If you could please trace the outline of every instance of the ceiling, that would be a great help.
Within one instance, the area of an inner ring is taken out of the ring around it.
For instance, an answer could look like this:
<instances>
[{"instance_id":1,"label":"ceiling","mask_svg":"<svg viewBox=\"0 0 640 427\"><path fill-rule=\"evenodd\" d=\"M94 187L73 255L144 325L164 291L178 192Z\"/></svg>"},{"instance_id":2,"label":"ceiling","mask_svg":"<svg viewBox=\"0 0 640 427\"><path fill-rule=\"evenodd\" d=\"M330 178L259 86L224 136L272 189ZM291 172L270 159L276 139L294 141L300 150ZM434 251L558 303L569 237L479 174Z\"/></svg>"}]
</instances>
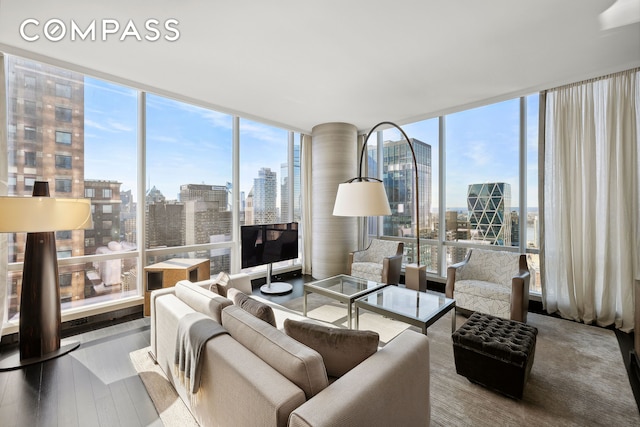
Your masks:
<instances>
[{"instance_id":1,"label":"ceiling","mask_svg":"<svg viewBox=\"0 0 640 427\"><path fill-rule=\"evenodd\" d=\"M326 0L320 1L280 0L275 1L241 0L104 0L100 1L0 0L0 51L50 62L117 82L296 131L310 132L314 125L330 122L348 122L365 131L384 119L403 124L640 66L640 0L469 0L447 1L425 0ZM53 18L61 19L68 33L57 43L46 38L44 26ZM70 40L72 23L85 31L94 19L97 24L95 40ZM119 22L121 29L103 42L101 24L110 18ZM153 42L142 37L154 35L144 27L151 17L160 21L161 38ZM163 38L174 34L161 28L167 19L176 19L179 38L171 43ZM29 17L41 23L26 25L26 36L41 36L31 43L20 36L20 25ZM138 42L133 33L119 41L130 19L143 40Z\"/></svg>"}]
</instances>

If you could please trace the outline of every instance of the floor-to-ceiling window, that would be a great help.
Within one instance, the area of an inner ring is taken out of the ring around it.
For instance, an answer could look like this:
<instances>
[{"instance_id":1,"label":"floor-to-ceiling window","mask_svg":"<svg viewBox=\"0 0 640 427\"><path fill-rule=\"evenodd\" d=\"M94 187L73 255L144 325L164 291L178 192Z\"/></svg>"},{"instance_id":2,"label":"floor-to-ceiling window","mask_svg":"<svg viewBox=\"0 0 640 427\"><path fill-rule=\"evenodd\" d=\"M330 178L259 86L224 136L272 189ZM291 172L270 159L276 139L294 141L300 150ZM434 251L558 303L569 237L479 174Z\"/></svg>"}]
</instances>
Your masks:
<instances>
[{"instance_id":1,"label":"floor-to-ceiling window","mask_svg":"<svg viewBox=\"0 0 640 427\"><path fill-rule=\"evenodd\" d=\"M145 218L147 259L149 264L176 257L210 258L211 273L230 270L230 246L223 243L232 241L232 122L232 116L151 94L146 95L146 171Z\"/></svg>"},{"instance_id":2,"label":"floor-to-ceiling window","mask_svg":"<svg viewBox=\"0 0 640 427\"><path fill-rule=\"evenodd\" d=\"M419 225L416 221L415 196L415 169L411 148L397 128L388 128L381 132L381 139L373 134L368 141L368 161L369 175L378 177L383 180L393 215L369 219L369 234L376 234L377 230L382 237L404 241L404 263L417 262L415 238L418 224L420 232L420 263L426 266L429 272L438 274L438 234L439 214L438 210L439 182L438 176L439 142L438 118L402 126L411 141L418 168L418 195L420 219Z\"/></svg>"},{"instance_id":3,"label":"floor-to-ceiling window","mask_svg":"<svg viewBox=\"0 0 640 427\"><path fill-rule=\"evenodd\" d=\"M48 181L51 197L86 197L91 199L94 227L88 230L58 230L55 235L59 261L61 308L68 309L103 302L137 294L135 275L137 258L135 253L126 255L120 260L102 260L91 256L115 252L126 252L135 247L135 243L125 231L121 217L122 209L121 188L135 182L136 154L136 91L52 66L12 56L6 56L8 110L8 159L9 195L30 196L35 181ZM24 232L9 236L9 260L10 264L8 279L8 320L16 319L18 314L25 239ZM135 217L135 205L128 205L132 209Z\"/></svg>"},{"instance_id":4,"label":"floor-to-ceiling window","mask_svg":"<svg viewBox=\"0 0 640 427\"><path fill-rule=\"evenodd\" d=\"M520 111L518 98L452 114L446 117L446 210L447 248L447 264L462 261L469 245L490 245L510 247L519 247L519 222L522 216L519 210L519 133Z\"/></svg>"},{"instance_id":5,"label":"floor-to-ceiling window","mask_svg":"<svg viewBox=\"0 0 640 427\"><path fill-rule=\"evenodd\" d=\"M446 266L464 259L468 248L486 246L493 249L526 252L534 274L539 275L538 255L540 238L538 215L538 94L523 98L517 98L401 126L414 145L419 174L421 263L426 266L429 273L443 277L446 273ZM405 262L415 262L415 225L413 163L408 145L396 129L390 128L370 137L367 145L369 174L384 179L392 211L389 217L373 218L369 219L369 235L405 241ZM534 277L531 288L532 292L540 292L540 281Z\"/></svg>"},{"instance_id":6,"label":"floor-to-ceiling window","mask_svg":"<svg viewBox=\"0 0 640 427\"><path fill-rule=\"evenodd\" d=\"M300 221L301 216L300 205L300 144L295 142L295 134L282 129L241 118L240 126L240 225L284 223ZM274 266L281 267L292 265L292 261L285 261Z\"/></svg>"},{"instance_id":7,"label":"floor-to-ceiling window","mask_svg":"<svg viewBox=\"0 0 640 427\"><path fill-rule=\"evenodd\" d=\"M7 55L6 66L8 118L7 122L8 146L5 155L8 160L8 193L14 196L30 195L36 180L49 181L51 196L91 198L94 226L91 230L56 231L63 316L72 308L76 318L78 310L108 311L110 304L140 303L143 275L139 270L147 265L171 258L208 258L211 262L211 273L234 270L232 259L239 244L233 233L245 220L246 199L255 183L263 181L273 187L271 192L262 191L260 204L253 201L253 208L261 211L263 222L296 221L300 219L300 191L299 134L243 119L241 130L232 116L34 61ZM8 235L8 321L18 320L25 233ZM233 132L240 134L244 148L241 161L234 161ZM242 189L240 200L236 203L232 197L234 184ZM240 182L234 183L234 170L242 167ZM240 213L234 221L234 210Z\"/></svg>"}]
</instances>

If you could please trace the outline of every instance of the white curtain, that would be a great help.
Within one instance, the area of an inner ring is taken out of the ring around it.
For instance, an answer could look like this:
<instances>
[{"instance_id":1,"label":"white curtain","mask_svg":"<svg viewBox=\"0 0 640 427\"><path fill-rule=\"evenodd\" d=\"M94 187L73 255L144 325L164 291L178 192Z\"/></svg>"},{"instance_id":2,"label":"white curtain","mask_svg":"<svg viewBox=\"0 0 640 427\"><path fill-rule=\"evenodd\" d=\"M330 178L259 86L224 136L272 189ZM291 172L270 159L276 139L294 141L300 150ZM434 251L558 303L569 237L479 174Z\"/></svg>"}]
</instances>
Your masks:
<instances>
[{"instance_id":1,"label":"white curtain","mask_svg":"<svg viewBox=\"0 0 640 427\"><path fill-rule=\"evenodd\" d=\"M638 137L640 118L640 68L589 81L550 90L546 95L544 158L544 261L543 304L549 313L558 312L562 317L603 326L613 325L626 332L633 330L634 315L633 280L640 274L639 251L640 238L639 173L640 166Z\"/></svg>"},{"instance_id":2,"label":"white curtain","mask_svg":"<svg viewBox=\"0 0 640 427\"><path fill-rule=\"evenodd\" d=\"M7 191L8 185L8 173L7 128L7 108L6 87L7 83L5 77L4 55L0 51L0 195L5 196L9 193ZM6 311L8 273L7 269L8 259L7 234L0 232L0 332L6 322L7 310Z\"/></svg>"},{"instance_id":3,"label":"white curtain","mask_svg":"<svg viewBox=\"0 0 640 427\"><path fill-rule=\"evenodd\" d=\"M312 182L311 178L312 174L311 167L312 162L311 155L312 151L311 146L312 137L304 134L301 137L301 171L302 221L303 238L302 264L302 274L312 274L312 244L310 236L312 236Z\"/></svg>"}]
</instances>

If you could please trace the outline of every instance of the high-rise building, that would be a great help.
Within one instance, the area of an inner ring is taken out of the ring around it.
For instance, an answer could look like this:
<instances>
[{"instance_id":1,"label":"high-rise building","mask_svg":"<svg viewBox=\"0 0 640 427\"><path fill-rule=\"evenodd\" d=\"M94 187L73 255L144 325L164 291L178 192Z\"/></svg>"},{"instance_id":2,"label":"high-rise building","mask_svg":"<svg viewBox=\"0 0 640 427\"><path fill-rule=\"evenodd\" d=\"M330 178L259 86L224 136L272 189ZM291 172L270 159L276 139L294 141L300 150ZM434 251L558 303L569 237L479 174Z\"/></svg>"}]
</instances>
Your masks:
<instances>
[{"instance_id":1,"label":"high-rise building","mask_svg":"<svg viewBox=\"0 0 640 427\"><path fill-rule=\"evenodd\" d=\"M180 186L180 201L185 202L193 200L208 202L217 202L220 210L227 210L228 202L228 189L226 185L189 184L184 184Z\"/></svg>"},{"instance_id":2,"label":"high-rise building","mask_svg":"<svg viewBox=\"0 0 640 427\"><path fill-rule=\"evenodd\" d=\"M289 177L289 163L281 163L280 201L280 221L299 221L301 217L300 168L300 145L294 145L293 150L293 176ZM293 204L293 218L289 218L289 207L292 202ZM290 185L293 185L293 202L289 201L290 195Z\"/></svg>"},{"instance_id":3,"label":"high-rise building","mask_svg":"<svg viewBox=\"0 0 640 427\"><path fill-rule=\"evenodd\" d=\"M397 141L384 141L383 146L383 180L393 215L384 217L383 222L383 234L391 236L403 236L408 237L415 236L415 230L416 226L414 201L415 197L415 177L413 157L408 143L404 140ZM431 204L431 182L432 178L431 155L431 145L411 137L411 142L415 152L419 178L420 228L426 232L429 227Z\"/></svg>"},{"instance_id":4,"label":"high-rise building","mask_svg":"<svg viewBox=\"0 0 640 427\"><path fill-rule=\"evenodd\" d=\"M281 170L280 177L280 209L281 217L278 219L281 221L286 221L288 218L290 202L289 198L289 187L291 180L289 176L288 163L282 163L280 170Z\"/></svg>"},{"instance_id":5,"label":"high-rise building","mask_svg":"<svg viewBox=\"0 0 640 427\"><path fill-rule=\"evenodd\" d=\"M173 201L167 202L162 192L154 186L147 193L145 197L145 212L146 216L145 227L147 239L146 238L147 247L150 248L173 246L181 246L185 244L184 209L184 203Z\"/></svg>"},{"instance_id":6,"label":"high-rise building","mask_svg":"<svg viewBox=\"0 0 640 427\"><path fill-rule=\"evenodd\" d=\"M511 197L510 184L502 182L493 182L495 183L472 184L468 186L468 192L467 199L471 237L472 241L505 246L511 246L511 212L510 207Z\"/></svg>"},{"instance_id":7,"label":"high-rise building","mask_svg":"<svg viewBox=\"0 0 640 427\"><path fill-rule=\"evenodd\" d=\"M397 141L385 141L383 145L383 179L392 212L391 216L383 217L383 234L391 236L415 236L415 207L414 203L415 195L415 177L413 157L408 143L404 140ZM415 152L419 178L420 228L426 231L429 225L429 215L431 208L431 182L432 178L431 155L431 145L411 137L411 142Z\"/></svg>"},{"instance_id":8,"label":"high-rise building","mask_svg":"<svg viewBox=\"0 0 640 427\"><path fill-rule=\"evenodd\" d=\"M51 197L84 198L84 78L80 74L7 54L5 58L8 80L7 93L8 195L31 196L35 181L48 181ZM83 265L59 266L62 303L85 298L85 285ZM58 230L56 234L58 258L85 255L84 230ZM20 272L12 272L9 276L10 288L8 306L9 319L17 313L22 279ZM25 233L9 235L8 253L10 262L23 261L25 242Z\"/></svg>"},{"instance_id":9,"label":"high-rise building","mask_svg":"<svg viewBox=\"0 0 640 427\"><path fill-rule=\"evenodd\" d=\"M121 242L120 214L122 201L120 195L121 182L100 180L85 180L84 184L85 188L85 192L84 197L91 199L94 228L90 230L85 230L85 251L88 253L96 253L96 248L108 245L111 241Z\"/></svg>"},{"instance_id":10,"label":"high-rise building","mask_svg":"<svg viewBox=\"0 0 640 427\"><path fill-rule=\"evenodd\" d=\"M293 221L300 221L302 216L302 212L301 185L301 170L300 145L294 145L293 150L293 185L294 189L293 194L294 199L293 204L294 204L293 208L294 216Z\"/></svg>"},{"instance_id":11,"label":"high-rise building","mask_svg":"<svg viewBox=\"0 0 640 427\"><path fill-rule=\"evenodd\" d=\"M274 223L278 221L277 202L277 174L270 169L263 167L258 173L258 178L254 178L253 195L253 224L263 224Z\"/></svg>"},{"instance_id":12,"label":"high-rise building","mask_svg":"<svg viewBox=\"0 0 640 427\"><path fill-rule=\"evenodd\" d=\"M520 240L520 219L517 211L510 211L511 233L511 246L519 246Z\"/></svg>"},{"instance_id":13,"label":"high-rise building","mask_svg":"<svg viewBox=\"0 0 640 427\"><path fill-rule=\"evenodd\" d=\"M121 237L119 240L134 244L137 242L136 224L137 220L136 215L136 209L137 205L133 197L132 191L130 189L125 191L120 191L121 203L120 215Z\"/></svg>"}]
</instances>

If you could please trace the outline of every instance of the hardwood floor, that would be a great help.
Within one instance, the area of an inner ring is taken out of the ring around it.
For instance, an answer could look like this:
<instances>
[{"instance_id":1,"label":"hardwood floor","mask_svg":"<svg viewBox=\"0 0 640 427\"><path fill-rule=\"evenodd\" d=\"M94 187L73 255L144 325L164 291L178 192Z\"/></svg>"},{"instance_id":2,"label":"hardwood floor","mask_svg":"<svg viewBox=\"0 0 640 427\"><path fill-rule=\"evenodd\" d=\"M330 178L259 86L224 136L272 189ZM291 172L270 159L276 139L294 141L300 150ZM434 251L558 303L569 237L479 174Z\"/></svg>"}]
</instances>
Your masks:
<instances>
[{"instance_id":1,"label":"hardwood floor","mask_svg":"<svg viewBox=\"0 0 640 427\"><path fill-rule=\"evenodd\" d=\"M21 369L0 373L0 423L1 427L50 426L100 426L104 427L127 426L162 426L157 412L141 381L129 360L129 352L149 346L150 334L150 318L138 318L126 322L82 333L68 338L81 342L80 347L69 354L47 362ZM301 296L304 282L311 279L307 277L300 276L283 278L294 285L293 293L281 296L270 296L266 298L278 303ZM634 336L617 331L616 335L620 343L623 356L627 356ZM640 395L638 381L630 379L637 402ZM262 283L254 283L254 294L260 294L259 287ZM0 356L11 349L0 347ZM625 357L625 364L628 370L629 357Z\"/></svg>"},{"instance_id":2,"label":"hardwood floor","mask_svg":"<svg viewBox=\"0 0 640 427\"><path fill-rule=\"evenodd\" d=\"M129 352L149 345L149 318L142 318L74 336L70 339L82 342L80 347L67 355L39 364L20 369L0 373L0 423L3 427L46 426L109 426L162 426L157 412L141 381L129 360Z\"/></svg>"}]
</instances>

